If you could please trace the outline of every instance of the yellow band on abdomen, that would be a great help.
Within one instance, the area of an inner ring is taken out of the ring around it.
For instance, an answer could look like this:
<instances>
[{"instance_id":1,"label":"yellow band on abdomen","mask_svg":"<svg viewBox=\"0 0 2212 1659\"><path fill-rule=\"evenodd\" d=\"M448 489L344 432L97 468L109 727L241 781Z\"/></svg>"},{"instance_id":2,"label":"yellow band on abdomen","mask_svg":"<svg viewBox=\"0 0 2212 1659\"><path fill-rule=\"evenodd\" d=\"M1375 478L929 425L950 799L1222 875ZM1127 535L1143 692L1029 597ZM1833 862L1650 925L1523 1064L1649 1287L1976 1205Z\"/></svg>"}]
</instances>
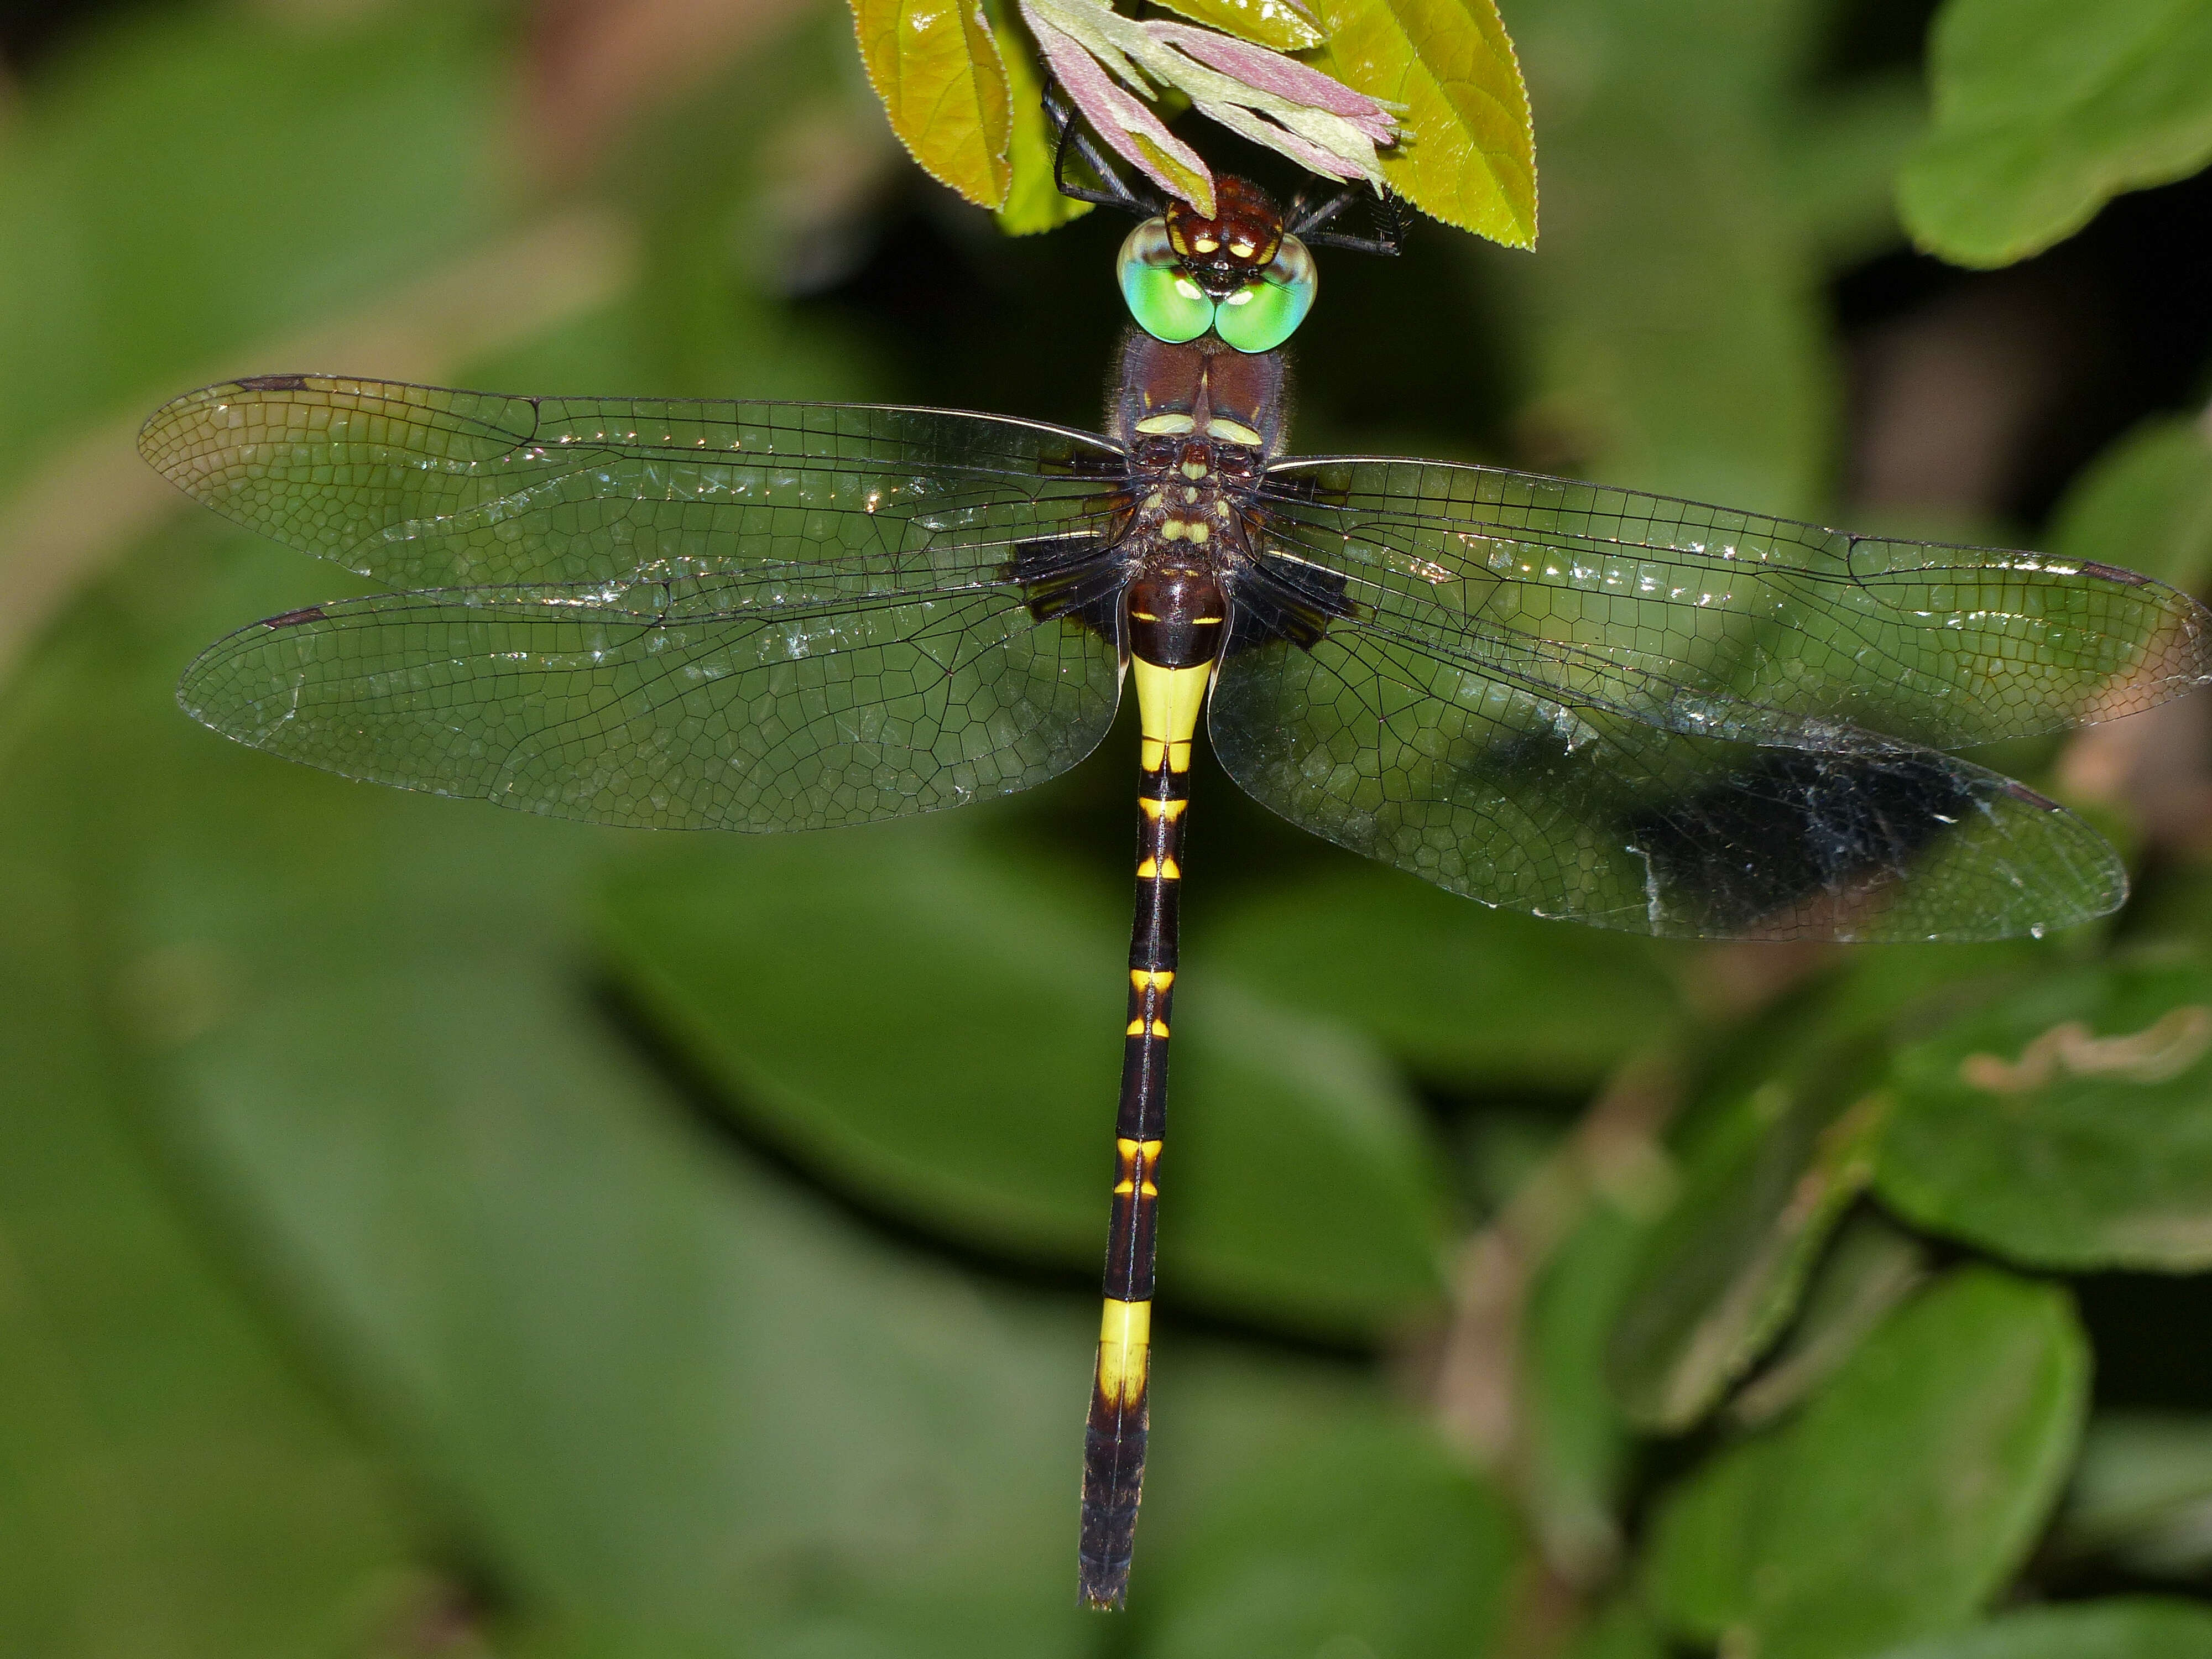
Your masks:
<instances>
[{"instance_id":1,"label":"yellow band on abdomen","mask_svg":"<svg viewBox=\"0 0 2212 1659\"><path fill-rule=\"evenodd\" d=\"M1132 1302L1107 1298L1103 1304L1097 1381L1100 1395L1110 1402L1128 1404L1143 1396L1148 1368L1150 1301Z\"/></svg>"},{"instance_id":2,"label":"yellow band on abdomen","mask_svg":"<svg viewBox=\"0 0 2212 1659\"><path fill-rule=\"evenodd\" d=\"M1191 740L1204 702L1212 670L1210 663L1183 668L1166 668L1136 656L1130 665L1139 699L1142 738L1140 763L1146 772L1157 771L1164 761L1172 771L1179 773L1189 769Z\"/></svg>"}]
</instances>

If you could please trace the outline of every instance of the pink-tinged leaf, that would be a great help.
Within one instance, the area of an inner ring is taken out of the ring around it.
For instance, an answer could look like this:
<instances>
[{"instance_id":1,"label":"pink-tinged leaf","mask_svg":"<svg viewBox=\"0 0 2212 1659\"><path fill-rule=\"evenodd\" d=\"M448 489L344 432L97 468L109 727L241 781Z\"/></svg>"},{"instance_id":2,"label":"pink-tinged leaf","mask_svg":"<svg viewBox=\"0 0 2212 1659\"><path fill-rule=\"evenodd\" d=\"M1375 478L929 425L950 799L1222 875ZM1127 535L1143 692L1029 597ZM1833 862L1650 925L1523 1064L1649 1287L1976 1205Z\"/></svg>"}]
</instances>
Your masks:
<instances>
[{"instance_id":1,"label":"pink-tinged leaf","mask_svg":"<svg viewBox=\"0 0 2212 1659\"><path fill-rule=\"evenodd\" d=\"M1321 72L1281 54L1215 32L1163 21L1145 24L1147 33L1182 51L1194 59L1257 89L1362 124L1381 118L1385 139L1392 129L1390 113L1382 105Z\"/></svg>"},{"instance_id":2,"label":"pink-tinged leaf","mask_svg":"<svg viewBox=\"0 0 2212 1659\"><path fill-rule=\"evenodd\" d=\"M1049 66L1099 138L1167 192L1210 216L1215 210L1212 176L1198 154L1176 137L1146 104L1121 88L1079 42L1051 24L1024 0L1022 12Z\"/></svg>"},{"instance_id":3,"label":"pink-tinged leaf","mask_svg":"<svg viewBox=\"0 0 2212 1659\"><path fill-rule=\"evenodd\" d=\"M1313 172L1346 181L1364 176L1364 169L1350 159L1298 131L1294 116L1279 116L1267 141Z\"/></svg>"},{"instance_id":4,"label":"pink-tinged leaf","mask_svg":"<svg viewBox=\"0 0 2212 1659\"><path fill-rule=\"evenodd\" d=\"M1168 175L1200 166L1195 155L1176 143L1130 93L1149 94L1160 86L1187 95L1200 112L1256 143L1275 149L1326 177L1384 181L1375 145L1393 141L1396 127L1389 106L1267 48L1187 25L1158 21L1141 23L1117 14L1100 0L1022 0L1024 11L1073 98L1109 144L1164 187L1210 212L1211 189L1202 199Z\"/></svg>"},{"instance_id":5,"label":"pink-tinged leaf","mask_svg":"<svg viewBox=\"0 0 2212 1659\"><path fill-rule=\"evenodd\" d=\"M1132 132L1128 137L1143 158L1140 164L1148 176L1163 185L1171 196L1191 205L1203 216L1210 216L1217 210L1211 173L1187 165L1184 157L1195 159L1195 152L1168 135L1175 153L1158 144L1153 137L1145 132Z\"/></svg>"},{"instance_id":6,"label":"pink-tinged leaf","mask_svg":"<svg viewBox=\"0 0 2212 1659\"><path fill-rule=\"evenodd\" d=\"M1010 187L1012 118L1006 72L988 23L973 0L850 0L864 65L896 135L924 170L969 200L993 209L1004 203Z\"/></svg>"},{"instance_id":7,"label":"pink-tinged leaf","mask_svg":"<svg viewBox=\"0 0 2212 1659\"><path fill-rule=\"evenodd\" d=\"M1261 91L1156 42L1149 48L1163 61L1158 71L1190 97L1200 111L1258 143L1298 155L1302 149L1283 142L1286 131L1329 153L1332 159L1322 170L1334 177L1365 177L1380 187L1382 179L1373 142L1354 125L1340 117Z\"/></svg>"},{"instance_id":8,"label":"pink-tinged leaf","mask_svg":"<svg viewBox=\"0 0 2212 1659\"><path fill-rule=\"evenodd\" d=\"M1267 143L1319 175L1346 181L1363 176L1359 168L1336 153L1309 140L1290 128L1269 123L1267 134L1256 141Z\"/></svg>"}]
</instances>

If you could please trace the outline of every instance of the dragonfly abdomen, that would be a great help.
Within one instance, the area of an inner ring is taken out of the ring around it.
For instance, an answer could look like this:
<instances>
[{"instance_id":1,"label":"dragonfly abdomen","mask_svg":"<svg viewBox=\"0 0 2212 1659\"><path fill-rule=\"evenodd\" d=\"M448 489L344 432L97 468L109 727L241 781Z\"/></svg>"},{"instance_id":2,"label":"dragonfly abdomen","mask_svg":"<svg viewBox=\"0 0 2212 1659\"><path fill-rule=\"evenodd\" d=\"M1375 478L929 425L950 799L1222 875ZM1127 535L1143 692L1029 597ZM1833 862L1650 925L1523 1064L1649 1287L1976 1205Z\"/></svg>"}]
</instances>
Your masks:
<instances>
[{"instance_id":1,"label":"dragonfly abdomen","mask_svg":"<svg viewBox=\"0 0 2212 1659\"><path fill-rule=\"evenodd\" d=\"M1192 566L1161 565L1146 568L1128 589L1128 631L1142 728L1136 902L1130 948L1124 1062L1116 1121L1115 1174L1100 1341L1086 1429L1080 1577L1083 1598L1093 1606L1118 1607L1125 1594L1141 1487L1147 1426L1151 1316L1154 1283L1158 1167L1164 1144L1168 1042L1178 956L1179 897L1192 741L1225 626L1226 599L1209 570Z\"/></svg>"}]
</instances>

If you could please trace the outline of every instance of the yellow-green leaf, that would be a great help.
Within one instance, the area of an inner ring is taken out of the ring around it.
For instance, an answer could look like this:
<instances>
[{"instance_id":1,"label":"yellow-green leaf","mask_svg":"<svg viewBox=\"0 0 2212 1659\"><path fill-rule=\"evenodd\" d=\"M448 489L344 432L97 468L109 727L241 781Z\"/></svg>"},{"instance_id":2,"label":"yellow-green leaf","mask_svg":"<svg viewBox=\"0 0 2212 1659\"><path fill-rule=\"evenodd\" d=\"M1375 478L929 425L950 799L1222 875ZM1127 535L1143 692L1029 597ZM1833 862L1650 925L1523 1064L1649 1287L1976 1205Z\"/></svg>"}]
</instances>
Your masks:
<instances>
[{"instance_id":1,"label":"yellow-green leaf","mask_svg":"<svg viewBox=\"0 0 2212 1659\"><path fill-rule=\"evenodd\" d=\"M1000 228L1009 235L1024 235L1048 231L1091 211L1091 205L1060 193L1054 175L1055 138L1042 107L1042 82L1025 41L1012 29L999 23L993 31L1005 67L1012 105L1011 188L997 216Z\"/></svg>"},{"instance_id":2,"label":"yellow-green leaf","mask_svg":"<svg viewBox=\"0 0 2212 1659\"><path fill-rule=\"evenodd\" d=\"M1314 65L1370 97L1405 106L1401 143L1381 152L1385 175L1395 190L1431 216L1514 247L1534 246L1538 222L1533 131L1527 96L1516 54L1492 0L1319 0L1322 20L1329 35Z\"/></svg>"},{"instance_id":3,"label":"yellow-green leaf","mask_svg":"<svg viewBox=\"0 0 2212 1659\"><path fill-rule=\"evenodd\" d=\"M1174 196L1188 204L1203 216L1211 216L1216 210L1212 180L1202 173L1194 172L1143 132L1128 133L1128 141L1145 155L1154 168L1172 183Z\"/></svg>"},{"instance_id":4,"label":"yellow-green leaf","mask_svg":"<svg viewBox=\"0 0 2212 1659\"><path fill-rule=\"evenodd\" d=\"M1011 185L1012 117L1006 71L987 21L973 0L851 0L861 55L872 84L884 104L895 132L924 170L975 204L995 209L1006 202Z\"/></svg>"},{"instance_id":5,"label":"yellow-green leaf","mask_svg":"<svg viewBox=\"0 0 2212 1659\"><path fill-rule=\"evenodd\" d=\"M1159 0L1164 6L1196 21L1281 52L1307 52L1322 45L1327 34L1300 0Z\"/></svg>"}]
</instances>

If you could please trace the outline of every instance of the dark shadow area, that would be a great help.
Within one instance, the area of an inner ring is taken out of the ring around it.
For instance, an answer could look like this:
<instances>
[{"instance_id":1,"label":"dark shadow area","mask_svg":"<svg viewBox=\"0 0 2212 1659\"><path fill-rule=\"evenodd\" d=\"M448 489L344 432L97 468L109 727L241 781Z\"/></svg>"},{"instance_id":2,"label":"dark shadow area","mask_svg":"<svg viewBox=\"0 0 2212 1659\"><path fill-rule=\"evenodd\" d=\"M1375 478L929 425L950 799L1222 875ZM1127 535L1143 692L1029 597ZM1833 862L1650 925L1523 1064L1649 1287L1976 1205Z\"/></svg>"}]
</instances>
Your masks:
<instances>
[{"instance_id":1,"label":"dark shadow area","mask_svg":"<svg viewBox=\"0 0 2212 1659\"><path fill-rule=\"evenodd\" d=\"M17 73L37 67L64 49L74 37L114 17L136 10L156 10L154 0L0 0L0 70Z\"/></svg>"},{"instance_id":2,"label":"dark shadow area","mask_svg":"<svg viewBox=\"0 0 2212 1659\"><path fill-rule=\"evenodd\" d=\"M2095 1401L2100 1407L2199 1411L2212 1405L2212 1275L2179 1276L2102 1273L2075 1281L2080 1308L2097 1355L2094 1388Z\"/></svg>"},{"instance_id":3,"label":"dark shadow area","mask_svg":"<svg viewBox=\"0 0 2212 1659\"><path fill-rule=\"evenodd\" d=\"M1832 287L1833 311L1853 366L1854 424L1861 429L1847 494L1852 499L1980 509L2021 526L2041 526L2084 463L2147 414L2193 409L2206 394L2202 365L2212 343L2212 293L2198 278L2212 258L2212 173L2117 198L2083 231L2044 255L1998 271L1969 271L1902 248L1847 273ZM1948 466L1902 478L1884 476L1878 456L1869 456L1870 380L1899 359L1923 365L1942 401L1915 400L1924 435L1902 434L1898 447L1950 461ZM1986 458L1952 460L1942 446L1963 419L1993 428Z\"/></svg>"}]
</instances>

